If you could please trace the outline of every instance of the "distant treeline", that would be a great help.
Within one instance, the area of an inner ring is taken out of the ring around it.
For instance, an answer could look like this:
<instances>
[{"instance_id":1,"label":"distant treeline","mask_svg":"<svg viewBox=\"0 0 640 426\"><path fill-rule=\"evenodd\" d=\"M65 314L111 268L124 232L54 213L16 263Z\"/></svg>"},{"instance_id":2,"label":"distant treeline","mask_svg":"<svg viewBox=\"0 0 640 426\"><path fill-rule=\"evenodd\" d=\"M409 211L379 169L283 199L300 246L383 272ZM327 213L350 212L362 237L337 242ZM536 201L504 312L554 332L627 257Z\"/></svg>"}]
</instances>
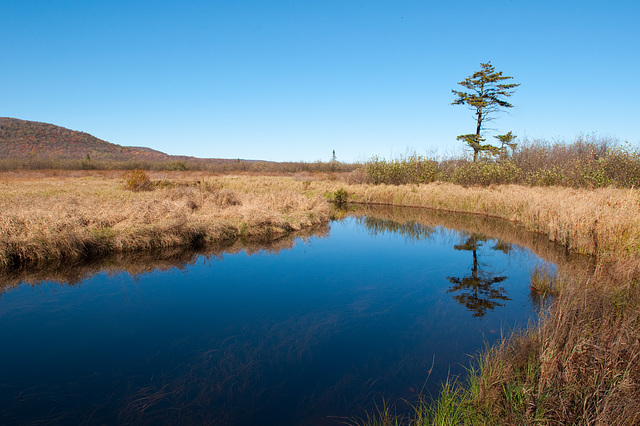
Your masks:
<instances>
[{"instance_id":1,"label":"distant treeline","mask_svg":"<svg viewBox=\"0 0 640 426\"><path fill-rule=\"evenodd\" d=\"M281 173L315 172L326 173L338 173L351 172L363 165L337 162L324 162L320 161L312 162L277 162L238 160L218 160L214 161L200 160L170 161L144 161L136 160L122 161L84 160L36 158L27 158L23 159L0 159L0 171L19 170L44 170L48 169L67 170L132 170L137 169L153 171L204 171L217 173L234 172Z\"/></svg>"}]
</instances>

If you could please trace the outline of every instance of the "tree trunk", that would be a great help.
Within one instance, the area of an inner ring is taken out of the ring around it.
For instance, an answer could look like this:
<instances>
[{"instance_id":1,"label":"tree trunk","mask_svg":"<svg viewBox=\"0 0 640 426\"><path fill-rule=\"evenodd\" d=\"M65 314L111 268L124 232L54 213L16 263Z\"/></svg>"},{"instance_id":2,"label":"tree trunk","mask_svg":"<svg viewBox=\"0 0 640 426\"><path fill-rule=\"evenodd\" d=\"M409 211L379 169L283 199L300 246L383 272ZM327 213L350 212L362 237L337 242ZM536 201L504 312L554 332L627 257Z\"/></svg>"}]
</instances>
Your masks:
<instances>
[{"instance_id":1,"label":"tree trunk","mask_svg":"<svg viewBox=\"0 0 640 426\"><path fill-rule=\"evenodd\" d=\"M478 153L480 149L479 147L480 145L480 134L482 123L482 109L480 106L477 112L477 123L476 134L477 138L476 141L478 145L478 148L474 147L474 157L473 159L474 163L477 162Z\"/></svg>"}]
</instances>

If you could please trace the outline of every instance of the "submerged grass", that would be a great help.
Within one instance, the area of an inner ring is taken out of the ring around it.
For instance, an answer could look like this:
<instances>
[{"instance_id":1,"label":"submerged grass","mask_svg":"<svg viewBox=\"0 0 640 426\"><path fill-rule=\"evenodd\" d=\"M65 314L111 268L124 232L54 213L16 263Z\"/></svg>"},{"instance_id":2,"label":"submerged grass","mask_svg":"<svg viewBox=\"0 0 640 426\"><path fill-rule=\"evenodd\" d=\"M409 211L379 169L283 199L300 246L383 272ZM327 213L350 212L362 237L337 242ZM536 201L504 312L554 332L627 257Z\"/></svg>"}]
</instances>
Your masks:
<instances>
[{"instance_id":1,"label":"submerged grass","mask_svg":"<svg viewBox=\"0 0 640 426\"><path fill-rule=\"evenodd\" d=\"M557 296L561 287L561 281L556 274L550 271L548 267L537 266L530 273L530 290L543 298L547 296Z\"/></svg>"}]
</instances>

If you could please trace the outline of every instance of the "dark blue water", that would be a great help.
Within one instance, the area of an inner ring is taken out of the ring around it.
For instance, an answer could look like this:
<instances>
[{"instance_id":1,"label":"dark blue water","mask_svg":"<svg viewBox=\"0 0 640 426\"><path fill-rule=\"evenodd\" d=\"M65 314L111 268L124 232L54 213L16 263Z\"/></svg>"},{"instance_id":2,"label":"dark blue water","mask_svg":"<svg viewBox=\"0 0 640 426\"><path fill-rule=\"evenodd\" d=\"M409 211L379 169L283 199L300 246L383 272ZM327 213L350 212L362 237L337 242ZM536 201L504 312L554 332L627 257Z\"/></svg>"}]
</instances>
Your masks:
<instances>
[{"instance_id":1,"label":"dark blue water","mask_svg":"<svg viewBox=\"0 0 640 426\"><path fill-rule=\"evenodd\" d=\"M132 276L127 273L100 273L74 286L56 284L22 285L5 292L0 298L0 424L114 424L331 424L336 417L359 416L383 399L388 402L414 398L419 392L436 394L441 380L463 373L472 356L501 335L536 318L528 284L530 269L544 262L526 250L479 234L381 220L348 218L331 224L329 236L300 240L291 248L276 253L268 252L227 254L217 258L202 258L184 268Z\"/></svg>"}]
</instances>

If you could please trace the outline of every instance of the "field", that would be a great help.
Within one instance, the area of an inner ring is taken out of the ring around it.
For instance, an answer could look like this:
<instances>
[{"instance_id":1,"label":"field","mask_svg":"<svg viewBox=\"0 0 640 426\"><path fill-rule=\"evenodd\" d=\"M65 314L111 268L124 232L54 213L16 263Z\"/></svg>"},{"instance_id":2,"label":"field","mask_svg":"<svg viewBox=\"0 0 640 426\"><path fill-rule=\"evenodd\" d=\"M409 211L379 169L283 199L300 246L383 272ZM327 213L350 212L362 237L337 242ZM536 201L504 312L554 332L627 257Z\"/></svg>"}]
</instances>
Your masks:
<instances>
[{"instance_id":1,"label":"field","mask_svg":"<svg viewBox=\"0 0 640 426\"><path fill-rule=\"evenodd\" d=\"M448 383L436 405L426 402L417 409L414 419L397 419L389 412L372 413L366 424L390 424L399 421L409 424L457 424L461 422L472 424L634 424L640 420L640 290L637 285L640 271L640 190L617 188L538 187L523 185L464 186L442 182L395 185L357 183L353 173L294 173L286 175L220 174L203 171L147 171L142 177L115 171L7 171L0 173L0 266L6 270L34 267L38 265L87 258L100 254L144 251L161 247L212 245L242 240L269 241L299 232L322 229L336 212L330 201L345 201L356 204L402 205L469 213L506 219L560 245L565 251L593 255L593 264L588 267L576 264L551 277L540 274L535 280L546 282L554 299L538 326L508 338L479 358L468 383Z\"/></svg>"},{"instance_id":2,"label":"field","mask_svg":"<svg viewBox=\"0 0 640 426\"><path fill-rule=\"evenodd\" d=\"M254 241L272 240L297 231L322 226L328 222L332 213L330 206L322 196L303 191L303 182L287 184L280 180L233 176L215 177L202 174L176 173L149 173L149 190L127 191L121 172L46 171L42 172L7 172L0 174L0 207L3 212L0 222L0 265L4 268L17 268L47 262L86 258L98 254L180 246L195 246L210 243L221 243L243 239Z\"/></svg>"}]
</instances>

